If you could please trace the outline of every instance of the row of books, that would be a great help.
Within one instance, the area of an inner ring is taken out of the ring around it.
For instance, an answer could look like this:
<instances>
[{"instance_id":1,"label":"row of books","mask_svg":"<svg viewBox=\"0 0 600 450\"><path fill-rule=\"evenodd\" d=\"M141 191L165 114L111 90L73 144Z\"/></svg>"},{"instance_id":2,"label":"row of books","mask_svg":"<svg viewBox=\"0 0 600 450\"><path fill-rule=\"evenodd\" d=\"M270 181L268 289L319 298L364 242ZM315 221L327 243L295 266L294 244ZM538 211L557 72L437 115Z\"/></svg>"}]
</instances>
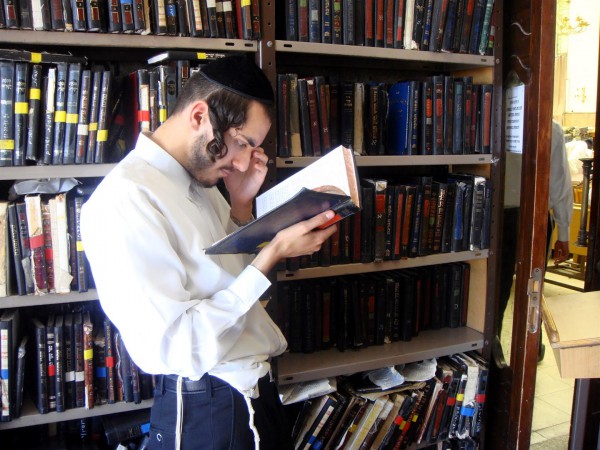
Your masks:
<instances>
[{"instance_id":1,"label":"row of books","mask_svg":"<svg viewBox=\"0 0 600 450\"><path fill-rule=\"evenodd\" d=\"M127 33L237 39L260 39L260 4L258 0L247 1L239 0L139 0L132 1L112 0L106 2L65 0L44 1L40 0L4 1L0 13L0 28L44 31L78 31L120 33Z\"/></svg>"},{"instance_id":2,"label":"row of books","mask_svg":"<svg viewBox=\"0 0 600 450\"><path fill-rule=\"evenodd\" d=\"M337 230L322 246L320 251L309 256L289 258L280 266L281 270L293 271L310 267L325 267L337 264L365 263L404 259L444 253L489 249L490 239L492 183L488 178L466 174L450 174L444 177L423 176L394 179L363 179L361 187L362 207L361 211L339 222Z\"/></svg>"},{"instance_id":3,"label":"row of books","mask_svg":"<svg viewBox=\"0 0 600 450\"><path fill-rule=\"evenodd\" d=\"M144 373L131 360L118 331L101 311L90 308L76 307L65 311L49 312L46 318L28 317L17 308L5 309L0 316L1 350L0 370L2 374L1 421L8 421L20 417L24 397L30 395L41 415L52 411L61 412L75 408L93 409L95 405L110 404L121 401L139 403L144 399L152 397L154 381L152 376Z\"/></svg>"},{"instance_id":4,"label":"row of books","mask_svg":"<svg viewBox=\"0 0 600 450\"><path fill-rule=\"evenodd\" d=\"M43 295L49 293L65 294L72 291L85 292L94 284L81 240L79 221L81 210L85 197L76 193L70 194L30 194L10 202L0 202L0 222L4 228L0 231L0 248L5 256L0 265L0 296L5 297L9 295Z\"/></svg>"},{"instance_id":5,"label":"row of books","mask_svg":"<svg viewBox=\"0 0 600 450\"><path fill-rule=\"evenodd\" d=\"M357 349L399 341L409 341L421 331L446 327L453 328L466 326L468 306L470 275L469 263L453 263L413 269L408 269L355 276L283 283L279 296L281 308L279 312L280 327L289 344L289 351L307 353L334 348L343 351L347 349Z\"/></svg>"},{"instance_id":6,"label":"row of books","mask_svg":"<svg viewBox=\"0 0 600 450\"><path fill-rule=\"evenodd\" d=\"M493 14L493 0L327 0L286 0L284 5L280 5L280 17L285 26L285 39L293 41L325 43L431 51L455 52L485 55L492 53L494 29L492 21Z\"/></svg>"},{"instance_id":7,"label":"row of books","mask_svg":"<svg viewBox=\"0 0 600 450\"><path fill-rule=\"evenodd\" d=\"M278 157L319 156L340 145L350 148L358 155L456 155L482 153L491 154L491 120L493 84L475 84L471 76L460 77L437 75L420 80L401 81L388 86L382 82L354 82L340 81L335 77L314 76L302 79L292 72L277 75L278 115Z\"/></svg>"},{"instance_id":8,"label":"row of books","mask_svg":"<svg viewBox=\"0 0 600 450\"><path fill-rule=\"evenodd\" d=\"M477 352L466 352L440 358L436 363L435 376L423 382L407 382L384 390L378 387L362 374L339 378L336 391L304 401L295 416L293 435L296 449L341 449L356 450L371 449L382 450L401 449L416 445L420 448L458 448L473 449L477 448L485 407L485 397L489 369L486 363Z\"/></svg>"},{"instance_id":9,"label":"row of books","mask_svg":"<svg viewBox=\"0 0 600 450\"><path fill-rule=\"evenodd\" d=\"M34 163L46 164L104 163L110 160L108 139L113 107L113 77L110 71L99 67L87 70L82 62L63 62L47 65L8 61L0 61L0 75L2 82L0 93L0 109L1 117L0 138L5 144L0 149L0 166L21 166Z\"/></svg>"}]
</instances>

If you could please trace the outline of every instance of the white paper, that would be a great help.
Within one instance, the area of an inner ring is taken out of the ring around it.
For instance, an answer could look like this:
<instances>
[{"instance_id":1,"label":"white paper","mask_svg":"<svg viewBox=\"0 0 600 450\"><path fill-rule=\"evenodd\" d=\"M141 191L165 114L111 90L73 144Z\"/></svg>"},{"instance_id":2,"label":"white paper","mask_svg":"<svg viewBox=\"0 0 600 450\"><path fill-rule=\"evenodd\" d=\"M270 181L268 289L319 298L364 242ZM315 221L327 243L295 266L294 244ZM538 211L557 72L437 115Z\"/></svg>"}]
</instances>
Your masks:
<instances>
[{"instance_id":1,"label":"white paper","mask_svg":"<svg viewBox=\"0 0 600 450\"><path fill-rule=\"evenodd\" d=\"M505 145L506 151L517 153L523 153L524 117L525 100L524 99L525 87L523 84L505 89L506 96L505 121Z\"/></svg>"}]
</instances>

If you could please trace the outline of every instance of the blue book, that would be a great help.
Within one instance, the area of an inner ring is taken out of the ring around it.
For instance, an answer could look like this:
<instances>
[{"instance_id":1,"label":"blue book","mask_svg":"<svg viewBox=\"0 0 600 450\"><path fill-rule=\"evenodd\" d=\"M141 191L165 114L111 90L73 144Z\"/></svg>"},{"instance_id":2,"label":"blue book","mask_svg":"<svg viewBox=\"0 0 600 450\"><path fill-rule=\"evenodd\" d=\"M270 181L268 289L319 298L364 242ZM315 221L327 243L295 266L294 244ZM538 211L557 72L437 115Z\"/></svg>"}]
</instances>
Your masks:
<instances>
[{"instance_id":1,"label":"blue book","mask_svg":"<svg viewBox=\"0 0 600 450\"><path fill-rule=\"evenodd\" d=\"M409 124L410 82L399 82L392 85L389 91L389 105L388 120L387 153L394 155L407 155L409 147Z\"/></svg>"}]
</instances>

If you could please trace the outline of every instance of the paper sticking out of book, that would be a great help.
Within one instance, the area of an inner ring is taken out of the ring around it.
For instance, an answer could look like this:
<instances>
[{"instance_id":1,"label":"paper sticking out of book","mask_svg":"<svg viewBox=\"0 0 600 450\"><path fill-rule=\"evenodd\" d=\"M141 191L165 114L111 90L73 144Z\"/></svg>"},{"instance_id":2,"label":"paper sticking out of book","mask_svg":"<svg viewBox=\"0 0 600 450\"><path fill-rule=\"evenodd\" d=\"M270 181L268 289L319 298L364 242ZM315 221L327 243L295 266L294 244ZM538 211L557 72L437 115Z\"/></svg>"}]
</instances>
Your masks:
<instances>
[{"instance_id":1,"label":"paper sticking out of book","mask_svg":"<svg viewBox=\"0 0 600 450\"><path fill-rule=\"evenodd\" d=\"M256 253L273 239L278 232L290 226L328 210L333 210L336 214L334 218L322 227L324 228L359 211L361 207L356 165L352 150L339 146L262 194L256 198L257 219L215 243L205 250L206 254Z\"/></svg>"}]
</instances>

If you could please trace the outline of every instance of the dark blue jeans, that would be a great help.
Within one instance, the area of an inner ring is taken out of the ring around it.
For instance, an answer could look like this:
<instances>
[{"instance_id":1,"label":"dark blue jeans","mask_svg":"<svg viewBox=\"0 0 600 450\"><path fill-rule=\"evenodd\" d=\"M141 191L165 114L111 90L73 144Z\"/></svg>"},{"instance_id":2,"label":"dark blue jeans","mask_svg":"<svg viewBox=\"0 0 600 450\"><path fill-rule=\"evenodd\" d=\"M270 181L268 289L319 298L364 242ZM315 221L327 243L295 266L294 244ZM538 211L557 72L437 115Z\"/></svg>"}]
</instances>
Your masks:
<instances>
[{"instance_id":1,"label":"dark blue jeans","mask_svg":"<svg viewBox=\"0 0 600 450\"><path fill-rule=\"evenodd\" d=\"M182 394L183 400L183 412L181 446L182 450L214 449L219 450L247 450L254 449L254 437L249 425L249 414L247 405L242 395L227 383L215 377L204 375L201 389L194 390L184 387ZM254 421L260 437L260 449L286 450L293 449L290 429L274 383L270 382L268 375L259 380L260 397L251 401L255 412ZM160 375L157 380L153 406L151 410L150 449L174 449L177 418L177 404L176 381Z\"/></svg>"}]
</instances>

